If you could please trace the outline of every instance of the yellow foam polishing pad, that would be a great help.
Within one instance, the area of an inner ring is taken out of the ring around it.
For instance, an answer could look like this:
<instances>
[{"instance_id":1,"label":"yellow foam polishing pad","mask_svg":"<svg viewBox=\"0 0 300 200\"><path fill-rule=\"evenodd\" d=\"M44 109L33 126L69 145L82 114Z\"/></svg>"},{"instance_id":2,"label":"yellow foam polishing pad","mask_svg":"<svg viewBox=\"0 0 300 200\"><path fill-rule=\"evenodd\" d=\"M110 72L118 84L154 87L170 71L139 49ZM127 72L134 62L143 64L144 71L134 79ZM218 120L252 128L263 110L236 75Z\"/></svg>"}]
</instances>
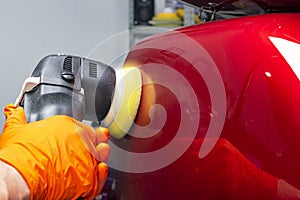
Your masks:
<instances>
[{"instance_id":1,"label":"yellow foam polishing pad","mask_svg":"<svg viewBox=\"0 0 300 200\"><path fill-rule=\"evenodd\" d=\"M102 125L108 128L112 137L119 139L124 137L129 131L134 122L139 107L142 89L142 78L139 69L134 67L128 68L116 69L116 86L112 103L111 107L108 114L102 122Z\"/></svg>"}]
</instances>

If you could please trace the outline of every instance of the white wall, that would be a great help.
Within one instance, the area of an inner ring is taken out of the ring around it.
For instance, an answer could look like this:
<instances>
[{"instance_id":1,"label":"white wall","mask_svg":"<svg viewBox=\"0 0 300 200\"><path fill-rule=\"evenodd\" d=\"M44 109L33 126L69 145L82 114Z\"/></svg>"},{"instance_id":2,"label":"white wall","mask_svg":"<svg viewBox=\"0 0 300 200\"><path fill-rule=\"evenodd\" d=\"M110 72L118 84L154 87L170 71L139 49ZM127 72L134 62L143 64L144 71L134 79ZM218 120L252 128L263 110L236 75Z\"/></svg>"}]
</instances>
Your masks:
<instances>
[{"instance_id":1,"label":"white wall","mask_svg":"<svg viewBox=\"0 0 300 200\"><path fill-rule=\"evenodd\" d=\"M4 122L3 109L6 104L14 102L21 88L23 81L29 76L39 60L46 55L53 53L64 53L85 56L98 44L110 36L128 29L129 20L129 0L29 0L12 0L8 1L0 0L0 71L0 131Z\"/></svg>"}]
</instances>

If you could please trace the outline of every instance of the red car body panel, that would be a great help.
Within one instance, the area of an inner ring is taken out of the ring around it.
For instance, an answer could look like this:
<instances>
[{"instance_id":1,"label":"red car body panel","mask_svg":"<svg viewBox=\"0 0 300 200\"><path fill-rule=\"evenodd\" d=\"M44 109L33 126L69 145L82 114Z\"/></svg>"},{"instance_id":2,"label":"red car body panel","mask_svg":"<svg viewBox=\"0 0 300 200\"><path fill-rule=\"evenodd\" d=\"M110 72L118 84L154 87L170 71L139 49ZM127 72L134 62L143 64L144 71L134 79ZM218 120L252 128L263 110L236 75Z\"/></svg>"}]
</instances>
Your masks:
<instances>
[{"instance_id":1,"label":"red car body panel","mask_svg":"<svg viewBox=\"0 0 300 200\"><path fill-rule=\"evenodd\" d=\"M166 84L176 82L169 73L168 68L178 72L187 82L190 86L182 86L178 81L178 89L161 90L165 97L157 102L163 106L167 115L164 126L157 135L147 138L140 139L132 136L124 141L114 141L125 148L138 153L158 150L174 139L180 125L183 116L180 107L183 103L192 112L194 108L198 108L200 112L199 120L196 114L190 113L188 123L192 126L197 125L195 138L189 138L188 134L176 139L180 142L190 139L191 143L187 150L175 161L159 169L143 173L129 173L111 169L112 176L117 178L121 186L117 191L123 199L211 199L210 195L205 193L205 188L209 183L212 177L200 178L201 166L199 166L199 151L203 142L198 141L205 138L213 117L222 115L222 110L214 109L213 102L205 74L201 74L195 65L200 62L206 70L216 66L221 78L225 93L225 104L224 123L219 125L222 127L220 135L216 134L217 138L225 138L234 146L252 163L259 168L274 176L285 180L296 187L300 188L300 106L300 85L299 80L292 68L269 37L280 38L300 45L300 14L266 14L212 22L186 27L170 31L150 37L136 44L130 51L126 60L126 64L133 64L138 66L147 73L157 82L164 80ZM163 120L159 112L154 114L152 120ZM187 105L194 98L196 94L196 105ZM189 60L197 57L200 60ZM154 68L160 65L164 67ZM189 88L193 92L188 92ZM137 131L133 128L133 132Z\"/></svg>"}]
</instances>

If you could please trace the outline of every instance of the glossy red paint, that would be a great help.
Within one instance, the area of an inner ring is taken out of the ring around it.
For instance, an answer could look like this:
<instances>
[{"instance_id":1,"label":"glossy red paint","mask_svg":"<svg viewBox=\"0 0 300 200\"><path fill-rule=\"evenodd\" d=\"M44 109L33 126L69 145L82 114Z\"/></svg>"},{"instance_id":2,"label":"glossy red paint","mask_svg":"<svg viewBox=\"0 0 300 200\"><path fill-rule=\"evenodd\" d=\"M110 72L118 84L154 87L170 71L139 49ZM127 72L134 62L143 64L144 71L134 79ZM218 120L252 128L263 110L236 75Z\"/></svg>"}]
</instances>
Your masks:
<instances>
[{"instance_id":1,"label":"glossy red paint","mask_svg":"<svg viewBox=\"0 0 300 200\"><path fill-rule=\"evenodd\" d=\"M300 95L300 85L298 77L271 41L269 36L280 38L300 44L300 14L268 14L213 22L177 29L147 38L132 48L126 60L126 64L138 66L152 79L158 92L156 102L164 107L164 111L154 110L152 117L153 129L158 130L157 134L147 138L139 138L129 135L120 145L124 148L136 152L149 152L159 150L174 140L180 149L181 144L191 143L178 159L166 166L156 170L145 173L128 173L111 170L122 186L118 189L123 199L211 199L215 198L230 199L247 199L259 198L252 195L248 192L264 186L259 185L248 190L237 190L224 181L224 191L215 191L210 187L217 188L217 172L200 162L199 151L203 147L202 138L225 138L235 147L253 164L269 174L287 181L300 189L300 109L299 105ZM206 135L212 122L221 127L221 132L214 135ZM220 98L215 102L225 105L225 114L220 106L215 106L212 98ZM163 120L164 112L168 114L162 127L155 127L158 122ZM221 78L221 82L214 78L215 66ZM134 127L131 134L142 134L141 130ZM188 132L196 130L195 137ZM222 87L224 88L225 99L219 92L223 92ZM154 160L144 160L150 165ZM184 129L180 129L181 123L185 123ZM178 137L177 133L187 131ZM220 87L212 84L223 83ZM220 196L211 195L220 192ZM224 121L219 117L224 114ZM132 165L139 164L133 160ZM265 194L262 190L260 195Z\"/></svg>"}]
</instances>

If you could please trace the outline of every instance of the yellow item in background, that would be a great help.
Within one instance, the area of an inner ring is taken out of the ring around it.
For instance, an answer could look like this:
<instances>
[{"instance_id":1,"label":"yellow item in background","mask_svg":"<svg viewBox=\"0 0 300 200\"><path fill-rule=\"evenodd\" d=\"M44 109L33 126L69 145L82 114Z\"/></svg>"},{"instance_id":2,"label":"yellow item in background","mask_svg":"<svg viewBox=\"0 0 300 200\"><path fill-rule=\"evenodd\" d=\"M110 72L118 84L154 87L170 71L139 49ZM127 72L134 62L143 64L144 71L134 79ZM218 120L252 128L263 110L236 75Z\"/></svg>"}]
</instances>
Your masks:
<instances>
[{"instance_id":1,"label":"yellow item in background","mask_svg":"<svg viewBox=\"0 0 300 200\"><path fill-rule=\"evenodd\" d=\"M176 12L173 12L171 8L165 8L164 12L160 13L159 13L150 20L149 23L150 24L154 26L167 27L176 27L181 26L183 25L184 17L184 9L182 8L178 8L177 7ZM195 13L194 18L194 20L196 24L199 23L201 23L201 21L197 15Z\"/></svg>"},{"instance_id":2,"label":"yellow item in background","mask_svg":"<svg viewBox=\"0 0 300 200\"><path fill-rule=\"evenodd\" d=\"M149 25L150 24L154 26L167 27L175 27L182 26L183 22L181 18L175 13L173 12L171 8L165 8L164 12L160 13L153 17L151 21L149 21Z\"/></svg>"},{"instance_id":3,"label":"yellow item in background","mask_svg":"<svg viewBox=\"0 0 300 200\"><path fill-rule=\"evenodd\" d=\"M88 126L68 116L55 116L39 121L30 123L26 123L26 117L22 107L16 107L12 104L6 106L5 111L6 120L3 131L0 137L0 160L14 167L22 176L26 182L30 190L30 199L77 199L81 197L84 199L93 199L101 190L106 180L108 172L108 167L103 161L108 158L109 151L109 147L107 143L108 137L108 133L107 129L101 128L95 130Z\"/></svg>"},{"instance_id":4,"label":"yellow item in background","mask_svg":"<svg viewBox=\"0 0 300 200\"><path fill-rule=\"evenodd\" d=\"M166 12L164 13L158 13L154 18L154 19L161 20L180 20L180 19L176 13L170 13Z\"/></svg>"},{"instance_id":5,"label":"yellow item in background","mask_svg":"<svg viewBox=\"0 0 300 200\"><path fill-rule=\"evenodd\" d=\"M176 9L177 16L181 18L183 21L184 17L184 9L183 8L180 8ZM201 23L201 21L197 15L195 13L194 18L196 25L197 23Z\"/></svg>"}]
</instances>

